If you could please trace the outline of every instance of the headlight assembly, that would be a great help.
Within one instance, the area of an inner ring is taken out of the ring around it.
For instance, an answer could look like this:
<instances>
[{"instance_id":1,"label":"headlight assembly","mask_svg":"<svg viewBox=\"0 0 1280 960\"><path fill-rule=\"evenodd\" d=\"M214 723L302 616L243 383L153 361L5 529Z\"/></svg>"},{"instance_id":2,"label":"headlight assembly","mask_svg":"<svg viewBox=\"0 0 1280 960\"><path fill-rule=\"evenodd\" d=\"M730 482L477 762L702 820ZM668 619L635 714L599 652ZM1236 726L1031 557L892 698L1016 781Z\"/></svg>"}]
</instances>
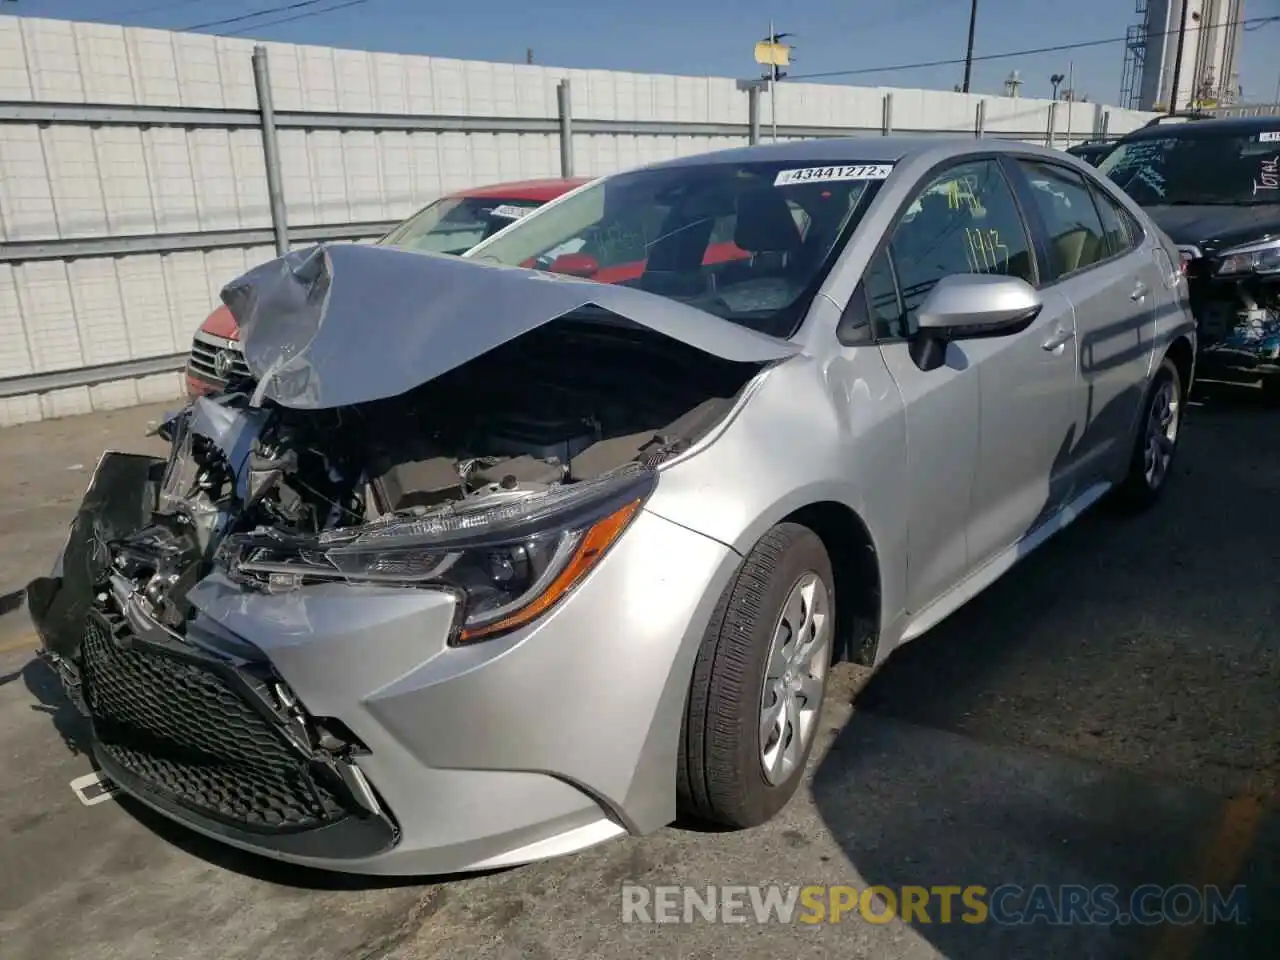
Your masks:
<instances>
[{"instance_id":1,"label":"headlight assembly","mask_svg":"<svg viewBox=\"0 0 1280 960\"><path fill-rule=\"evenodd\" d=\"M236 580L256 582L272 590L293 589L307 582L327 581L424 587L454 592L464 613L452 642L467 643L494 637L528 624L555 606L590 572L631 523L656 481L655 472L637 467L597 480L555 487L545 492L493 503L460 504L428 516L398 516L360 528L330 531L315 538L293 539L262 532L228 538L222 560Z\"/></svg>"},{"instance_id":2,"label":"headlight assembly","mask_svg":"<svg viewBox=\"0 0 1280 960\"><path fill-rule=\"evenodd\" d=\"M1280 273L1280 238L1239 246L1223 252L1216 257L1214 275L1222 277L1244 276L1251 274L1266 275Z\"/></svg>"}]
</instances>

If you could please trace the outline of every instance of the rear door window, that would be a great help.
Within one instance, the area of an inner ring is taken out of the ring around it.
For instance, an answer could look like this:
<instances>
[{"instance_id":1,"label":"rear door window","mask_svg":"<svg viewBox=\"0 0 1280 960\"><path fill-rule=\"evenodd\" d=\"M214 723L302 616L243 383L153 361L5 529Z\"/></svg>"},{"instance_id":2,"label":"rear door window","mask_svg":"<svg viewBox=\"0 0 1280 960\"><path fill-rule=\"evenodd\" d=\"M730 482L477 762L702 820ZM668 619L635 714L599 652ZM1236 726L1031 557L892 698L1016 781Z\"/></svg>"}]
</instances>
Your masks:
<instances>
[{"instance_id":1,"label":"rear door window","mask_svg":"<svg viewBox=\"0 0 1280 960\"><path fill-rule=\"evenodd\" d=\"M1110 258L1112 253L1104 226L1084 178L1074 171L1053 164L1027 160L1017 160L1031 187L1030 193L1045 227L1049 258L1044 277L1047 283L1078 272Z\"/></svg>"}]
</instances>

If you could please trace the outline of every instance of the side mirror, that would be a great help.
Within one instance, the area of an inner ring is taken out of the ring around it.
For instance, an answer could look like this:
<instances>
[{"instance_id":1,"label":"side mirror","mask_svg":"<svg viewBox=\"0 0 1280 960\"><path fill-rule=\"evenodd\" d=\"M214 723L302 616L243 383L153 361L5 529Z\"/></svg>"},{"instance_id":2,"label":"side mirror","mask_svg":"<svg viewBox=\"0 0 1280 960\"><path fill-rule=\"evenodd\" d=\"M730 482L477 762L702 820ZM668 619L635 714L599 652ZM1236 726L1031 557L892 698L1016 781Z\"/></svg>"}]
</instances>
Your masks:
<instances>
[{"instance_id":1,"label":"side mirror","mask_svg":"<svg viewBox=\"0 0 1280 960\"><path fill-rule=\"evenodd\" d=\"M944 277L935 285L917 312L917 331L913 345L913 355L922 370L934 369L943 364L947 343L959 340L1012 335L1026 328L1040 313L1043 303L1037 291L1022 279L1003 275L973 274L956 274Z\"/></svg>"},{"instance_id":2,"label":"side mirror","mask_svg":"<svg viewBox=\"0 0 1280 960\"><path fill-rule=\"evenodd\" d=\"M917 313L918 326L921 332L951 340L1006 335L1022 329L1038 315L1043 305L1037 291L1022 279L1003 275L971 274L957 274L944 277L934 286Z\"/></svg>"},{"instance_id":3,"label":"side mirror","mask_svg":"<svg viewBox=\"0 0 1280 960\"><path fill-rule=\"evenodd\" d=\"M587 254L577 253L567 253L559 256L548 266L548 272L584 278L593 277L600 269L599 262L593 257Z\"/></svg>"}]
</instances>

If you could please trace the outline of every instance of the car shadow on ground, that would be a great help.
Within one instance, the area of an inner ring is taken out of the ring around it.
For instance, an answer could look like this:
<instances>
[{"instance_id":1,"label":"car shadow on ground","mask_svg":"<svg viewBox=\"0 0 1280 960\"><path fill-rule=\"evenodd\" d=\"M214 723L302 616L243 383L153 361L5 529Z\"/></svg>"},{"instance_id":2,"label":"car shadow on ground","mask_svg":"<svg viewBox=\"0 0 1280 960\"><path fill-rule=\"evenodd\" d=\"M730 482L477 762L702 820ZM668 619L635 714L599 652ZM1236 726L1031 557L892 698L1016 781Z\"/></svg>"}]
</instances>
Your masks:
<instances>
[{"instance_id":1,"label":"car shadow on ground","mask_svg":"<svg viewBox=\"0 0 1280 960\"><path fill-rule=\"evenodd\" d=\"M819 765L812 789L820 814L865 884L888 886L1021 886L1001 903L1009 917L1028 904L1028 889L1037 884L1115 885L1118 905L1143 883L1241 884L1248 864L1274 858L1274 819L1263 816L1243 843L1220 830L1239 797L1273 798L1280 759L1275 700L1280 684L1280 594L1275 581L1280 557L1280 413L1232 391L1207 390L1189 412L1172 482L1155 510L1133 518L1094 510L945 622L892 656L854 698L854 714ZM935 897L929 918L917 914L910 925L950 960L998 956L1190 957L1191 927L1150 929L1141 925L1015 925L965 922L958 896L952 923L941 922ZM1213 956L1265 956L1229 937L1217 928ZM1252 917L1260 915L1259 889L1249 889ZM1253 943L1257 924L1244 928Z\"/></svg>"}]
</instances>

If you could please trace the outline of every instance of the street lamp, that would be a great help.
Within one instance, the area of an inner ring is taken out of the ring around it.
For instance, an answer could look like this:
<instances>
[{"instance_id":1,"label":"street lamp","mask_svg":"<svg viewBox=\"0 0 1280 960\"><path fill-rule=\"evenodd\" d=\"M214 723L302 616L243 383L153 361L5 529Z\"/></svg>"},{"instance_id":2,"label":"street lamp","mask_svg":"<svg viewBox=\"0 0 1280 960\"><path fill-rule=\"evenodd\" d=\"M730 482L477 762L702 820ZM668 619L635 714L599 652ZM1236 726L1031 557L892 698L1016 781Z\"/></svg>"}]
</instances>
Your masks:
<instances>
[{"instance_id":1,"label":"street lamp","mask_svg":"<svg viewBox=\"0 0 1280 960\"><path fill-rule=\"evenodd\" d=\"M1055 73L1049 77L1052 87L1052 99L1056 101L1058 98L1058 94L1059 88L1065 77L1062 73Z\"/></svg>"},{"instance_id":2,"label":"street lamp","mask_svg":"<svg viewBox=\"0 0 1280 960\"><path fill-rule=\"evenodd\" d=\"M793 34L775 32L772 21L769 28L769 35L755 45L755 58L757 63L768 67L768 71L762 77L769 82L772 138L775 143L777 139L776 104L776 82L787 75L778 68L790 65L791 45L780 42Z\"/></svg>"}]
</instances>

